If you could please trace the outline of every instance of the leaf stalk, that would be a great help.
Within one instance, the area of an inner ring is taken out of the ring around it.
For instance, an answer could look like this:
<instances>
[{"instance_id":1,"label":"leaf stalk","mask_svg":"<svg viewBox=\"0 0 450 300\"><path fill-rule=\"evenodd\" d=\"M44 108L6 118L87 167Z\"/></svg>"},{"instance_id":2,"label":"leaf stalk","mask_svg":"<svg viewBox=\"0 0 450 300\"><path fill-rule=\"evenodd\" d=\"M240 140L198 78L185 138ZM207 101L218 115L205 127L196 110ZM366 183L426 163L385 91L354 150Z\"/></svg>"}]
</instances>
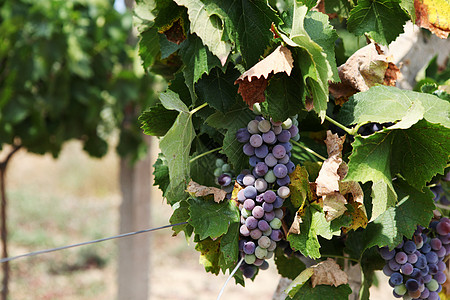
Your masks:
<instances>
[{"instance_id":1,"label":"leaf stalk","mask_svg":"<svg viewBox=\"0 0 450 300\"><path fill-rule=\"evenodd\" d=\"M350 129L336 121L330 117L326 115L325 114L325 119L331 123L335 125L343 130L348 134L351 135L355 135L357 131L356 128ZM357 128L359 128L358 126Z\"/></svg>"},{"instance_id":2,"label":"leaf stalk","mask_svg":"<svg viewBox=\"0 0 450 300\"><path fill-rule=\"evenodd\" d=\"M194 114L201 109L208 105L208 103L204 102L206 103L204 103L201 105L195 108L191 111L190 110L190 115L193 115Z\"/></svg>"},{"instance_id":3,"label":"leaf stalk","mask_svg":"<svg viewBox=\"0 0 450 300\"><path fill-rule=\"evenodd\" d=\"M291 144L292 143L296 145L310 153L322 160L324 161L327 159L321 155L317 153L313 150L308 147L303 145L300 143L296 141L291 140Z\"/></svg>"},{"instance_id":4,"label":"leaf stalk","mask_svg":"<svg viewBox=\"0 0 450 300\"><path fill-rule=\"evenodd\" d=\"M213 153L222 149L222 147L218 147L218 148L213 149L206 152L202 153L197 156L193 157L189 162L191 163L200 158L209 154Z\"/></svg>"}]
</instances>

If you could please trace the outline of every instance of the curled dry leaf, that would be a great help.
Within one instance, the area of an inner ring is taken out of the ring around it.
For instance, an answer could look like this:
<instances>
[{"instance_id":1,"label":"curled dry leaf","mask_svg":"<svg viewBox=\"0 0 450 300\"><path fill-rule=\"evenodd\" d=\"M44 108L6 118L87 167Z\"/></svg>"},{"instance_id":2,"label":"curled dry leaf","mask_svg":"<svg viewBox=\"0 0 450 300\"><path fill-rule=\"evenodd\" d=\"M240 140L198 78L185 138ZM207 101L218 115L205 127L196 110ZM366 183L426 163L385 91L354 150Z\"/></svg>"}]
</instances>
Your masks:
<instances>
[{"instance_id":1,"label":"curled dry leaf","mask_svg":"<svg viewBox=\"0 0 450 300\"><path fill-rule=\"evenodd\" d=\"M251 107L256 103L260 103L265 101L264 92L267 86L269 76L280 72L284 72L290 75L293 67L293 60L291 51L287 47L279 46L269 55L240 76L235 82L235 84L239 84L238 92L242 95L243 100Z\"/></svg>"},{"instance_id":2,"label":"curled dry leaf","mask_svg":"<svg viewBox=\"0 0 450 300\"><path fill-rule=\"evenodd\" d=\"M332 134L331 131L327 131L327 137L325 141L327 148L329 158L324 162L317 178L315 182L317 185L316 190L316 194L319 196L327 195L339 191L339 181L343 178L338 174L338 170L342 162L342 152L343 144L345 140L345 136L340 137L336 134Z\"/></svg>"},{"instance_id":3,"label":"curled dry leaf","mask_svg":"<svg viewBox=\"0 0 450 300\"><path fill-rule=\"evenodd\" d=\"M215 187L207 187L199 184L191 180L188 185L186 191L192 195L196 196L197 197L201 197L209 195L214 195L214 201L217 203L225 199L226 195L225 191Z\"/></svg>"},{"instance_id":4,"label":"curled dry leaf","mask_svg":"<svg viewBox=\"0 0 450 300\"><path fill-rule=\"evenodd\" d=\"M395 86L396 81L400 74L399 68L392 62L392 58L385 56L376 43L372 43L355 52L347 61L346 63L338 67L339 76L342 82L338 83L330 83L329 90L336 100L337 104L342 104L347 101L350 96L358 92L366 91L371 87L380 84Z\"/></svg>"},{"instance_id":5,"label":"curled dry leaf","mask_svg":"<svg viewBox=\"0 0 450 300\"><path fill-rule=\"evenodd\" d=\"M328 195L324 195L323 198L323 210L325 213L325 218L327 221L331 221L339 217L344 214L344 213L347 209L345 205L347 204L347 199L338 192L334 192L334 193Z\"/></svg>"},{"instance_id":6,"label":"curled dry leaf","mask_svg":"<svg viewBox=\"0 0 450 300\"><path fill-rule=\"evenodd\" d=\"M447 39L450 32L450 2L443 0L415 0L414 4L416 16L416 24L421 27L428 29L437 36L443 39Z\"/></svg>"},{"instance_id":7,"label":"curled dry leaf","mask_svg":"<svg viewBox=\"0 0 450 300\"><path fill-rule=\"evenodd\" d=\"M186 38L186 37L182 23L183 22L181 18L181 17L177 19L167 28L167 26L158 32L165 34L166 38L170 41L178 45L182 43Z\"/></svg>"},{"instance_id":8,"label":"curled dry leaf","mask_svg":"<svg viewBox=\"0 0 450 300\"><path fill-rule=\"evenodd\" d=\"M317 285L324 285L337 286L348 283L348 276L345 272L341 270L338 264L332 259L328 258L327 260L320 263L312 267L314 271L313 275L311 277L311 281L313 289Z\"/></svg>"}]
</instances>

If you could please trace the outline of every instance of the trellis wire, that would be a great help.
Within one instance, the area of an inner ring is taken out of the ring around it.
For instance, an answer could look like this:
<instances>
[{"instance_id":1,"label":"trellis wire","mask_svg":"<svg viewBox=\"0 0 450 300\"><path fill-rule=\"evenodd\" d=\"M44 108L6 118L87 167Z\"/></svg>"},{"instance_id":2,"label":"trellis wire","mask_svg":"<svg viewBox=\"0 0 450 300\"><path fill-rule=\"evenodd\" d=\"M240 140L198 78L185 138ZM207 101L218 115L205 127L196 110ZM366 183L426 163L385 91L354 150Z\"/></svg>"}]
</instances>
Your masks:
<instances>
[{"instance_id":1,"label":"trellis wire","mask_svg":"<svg viewBox=\"0 0 450 300\"><path fill-rule=\"evenodd\" d=\"M47 253L63 250L70 248L92 244L110 240L115 239L126 237L158 230L175 226L187 224L187 222L180 222L182 223L171 224L159 227L130 232L109 237L98 239L80 243L63 246L44 250L36 251L16 256L4 258L0 259L0 263L3 263L18 259L20 258L34 256Z\"/></svg>"}]
</instances>

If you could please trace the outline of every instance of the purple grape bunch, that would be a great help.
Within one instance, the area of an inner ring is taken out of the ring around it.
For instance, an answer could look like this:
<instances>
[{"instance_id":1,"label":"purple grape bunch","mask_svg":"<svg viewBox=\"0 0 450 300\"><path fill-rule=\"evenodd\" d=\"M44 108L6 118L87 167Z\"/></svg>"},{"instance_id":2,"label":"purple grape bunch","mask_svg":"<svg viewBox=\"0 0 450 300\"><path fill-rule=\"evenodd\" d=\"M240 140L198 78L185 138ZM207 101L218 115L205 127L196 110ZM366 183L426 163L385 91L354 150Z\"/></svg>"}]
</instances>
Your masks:
<instances>
[{"instance_id":1,"label":"purple grape bunch","mask_svg":"<svg viewBox=\"0 0 450 300\"><path fill-rule=\"evenodd\" d=\"M237 131L236 138L239 142L244 143L243 151L249 158L249 163L253 169L242 171L235 180L244 188L238 192L237 197L241 214L241 222L239 248L244 259L241 269L245 277L252 278L258 269L264 270L268 268L268 264L266 260L271 258L277 246L277 242L283 238L282 223L283 213L282 207L284 200L290 196L289 184L290 180L289 174L294 171L295 165L290 159L292 146L289 141L293 137L299 138L296 118L290 119L283 122L276 122L272 120L268 120L261 116L257 116L254 120L249 122L247 128L242 128Z\"/></svg>"},{"instance_id":2,"label":"purple grape bunch","mask_svg":"<svg viewBox=\"0 0 450 300\"><path fill-rule=\"evenodd\" d=\"M393 294L396 298L411 299L426 299L433 300L440 299L439 294L442 288L442 284L447 280L445 272L446 266L444 260L450 253L450 219L444 217L437 221L432 221L427 229L419 225L412 238L408 239L404 238L402 242L391 251L386 247L380 248L379 252L382 257L387 262L382 271L385 275L390 277L389 284L394 288Z\"/></svg>"}]
</instances>

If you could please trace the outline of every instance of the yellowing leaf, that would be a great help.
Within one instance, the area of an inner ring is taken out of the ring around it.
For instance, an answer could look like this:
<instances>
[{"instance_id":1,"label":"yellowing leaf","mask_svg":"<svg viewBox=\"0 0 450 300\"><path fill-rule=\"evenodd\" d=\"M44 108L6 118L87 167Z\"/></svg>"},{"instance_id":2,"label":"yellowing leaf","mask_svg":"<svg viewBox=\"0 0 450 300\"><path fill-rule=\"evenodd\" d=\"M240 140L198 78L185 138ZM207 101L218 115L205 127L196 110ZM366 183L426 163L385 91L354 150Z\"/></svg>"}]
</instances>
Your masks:
<instances>
[{"instance_id":1,"label":"yellowing leaf","mask_svg":"<svg viewBox=\"0 0 450 300\"><path fill-rule=\"evenodd\" d=\"M242 95L243 100L251 107L256 103L264 102L265 100L264 92L267 86L267 82L270 75L282 72L284 72L290 75L293 67L293 60L291 51L287 47L279 46L269 55L240 76L235 82L235 84L239 84L238 92Z\"/></svg>"},{"instance_id":2,"label":"yellowing leaf","mask_svg":"<svg viewBox=\"0 0 450 300\"><path fill-rule=\"evenodd\" d=\"M243 187L239 184L236 182L235 182L233 191L232 192L231 200L236 201L234 202L239 203L237 196L239 191L243 189Z\"/></svg>"},{"instance_id":3,"label":"yellowing leaf","mask_svg":"<svg viewBox=\"0 0 450 300\"><path fill-rule=\"evenodd\" d=\"M214 201L217 203L225 199L226 195L225 191L218 188L212 187L207 187L199 184L191 180L188 185L186 191L192 195L198 197L203 197L209 195L214 195Z\"/></svg>"},{"instance_id":4,"label":"yellowing leaf","mask_svg":"<svg viewBox=\"0 0 450 300\"><path fill-rule=\"evenodd\" d=\"M348 201L352 208L352 211L346 210L345 214L350 216L352 219L351 225L342 229L343 232L346 233L353 229L354 230L358 229L359 227L366 228L368 223L368 220L366 212L364 206L359 203L360 202Z\"/></svg>"},{"instance_id":5,"label":"yellowing leaf","mask_svg":"<svg viewBox=\"0 0 450 300\"><path fill-rule=\"evenodd\" d=\"M442 39L446 39L450 32L450 3L445 0L415 0L414 4L416 15L416 24L421 27L426 28Z\"/></svg>"},{"instance_id":6,"label":"yellowing leaf","mask_svg":"<svg viewBox=\"0 0 450 300\"><path fill-rule=\"evenodd\" d=\"M343 103L352 95L358 92L366 91L371 87L380 84L395 86L396 80L400 73L399 69L391 60L391 58L383 54L383 53L376 43L372 43L355 52L347 61L347 62L339 67L338 70L341 81L340 83L331 83L329 89L330 93L334 96L338 103Z\"/></svg>"},{"instance_id":7,"label":"yellowing leaf","mask_svg":"<svg viewBox=\"0 0 450 300\"><path fill-rule=\"evenodd\" d=\"M345 272L341 270L338 264L332 259L329 258L325 261L321 262L315 266L311 267L314 271L314 273L311 277L312 286L313 288L317 285L328 285L332 286L333 285L337 287L342 284L348 284L348 276Z\"/></svg>"},{"instance_id":8,"label":"yellowing leaf","mask_svg":"<svg viewBox=\"0 0 450 300\"><path fill-rule=\"evenodd\" d=\"M295 208L302 207L307 198L311 198L311 193L308 176L308 173L305 167L297 165L295 170L290 175L291 182L289 186L291 193L290 199Z\"/></svg>"},{"instance_id":9,"label":"yellowing leaf","mask_svg":"<svg viewBox=\"0 0 450 300\"><path fill-rule=\"evenodd\" d=\"M331 194L323 196L323 210L326 214L325 217L327 221L331 221L337 218L343 214L347 209L345 205L347 201L344 196L337 192Z\"/></svg>"},{"instance_id":10,"label":"yellowing leaf","mask_svg":"<svg viewBox=\"0 0 450 300\"><path fill-rule=\"evenodd\" d=\"M331 131L327 131L327 137L325 141L327 148L329 158L324 162L317 178L315 182L317 185L316 192L318 196L321 196L331 194L339 190L339 180L342 179L338 173L338 169L342 162L342 150L343 144L345 140L345 136L340 138L337 134L332 134Z\"/></svg>"},{"instance_id":11,"label":"yellowing leaf","mask_svg":"<svg viewBox=\"0 0 450 300\"><path fill-rule=\"evenodd\" d=\"M294 291L298 290L302 286L309 280L314 273L314 269L310 267L301 272L290 284L285 290L285 293L289 295L295 295Z\"/></svg>"}]
</instances>

